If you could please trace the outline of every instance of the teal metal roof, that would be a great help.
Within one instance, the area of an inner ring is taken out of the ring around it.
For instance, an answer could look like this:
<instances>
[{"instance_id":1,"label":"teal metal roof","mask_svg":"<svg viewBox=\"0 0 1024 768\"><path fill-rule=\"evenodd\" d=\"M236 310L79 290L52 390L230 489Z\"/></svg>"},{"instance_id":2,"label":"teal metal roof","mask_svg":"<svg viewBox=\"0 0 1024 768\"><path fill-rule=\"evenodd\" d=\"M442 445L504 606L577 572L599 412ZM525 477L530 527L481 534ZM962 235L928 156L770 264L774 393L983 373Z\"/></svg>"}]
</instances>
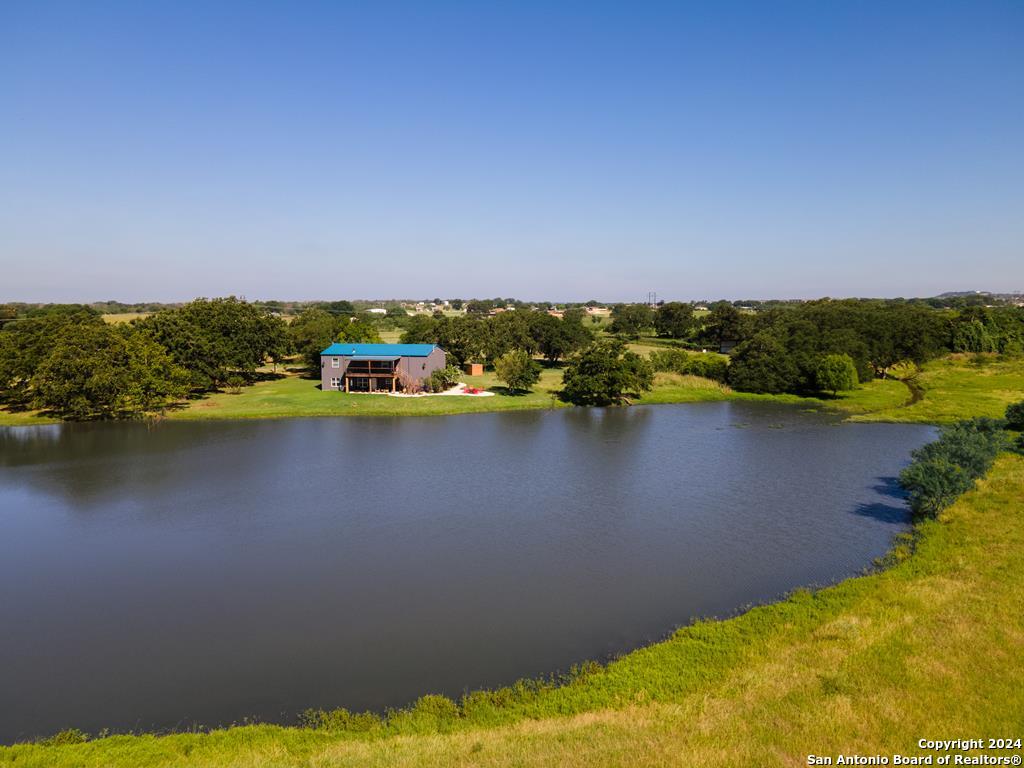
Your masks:
<instances>
[{"instance_id":1,"label":"teal metal roof","mask_svg":"<svg viewBox=\"0 0 1024 768\"><path fill-rule=\"evenodd\" d=\"M345 356L376 357L390 359L397 357L427 357L437 346L432 344L390 344L334 343L322 351L320 355Z\"/></svg>"}]
</instances>

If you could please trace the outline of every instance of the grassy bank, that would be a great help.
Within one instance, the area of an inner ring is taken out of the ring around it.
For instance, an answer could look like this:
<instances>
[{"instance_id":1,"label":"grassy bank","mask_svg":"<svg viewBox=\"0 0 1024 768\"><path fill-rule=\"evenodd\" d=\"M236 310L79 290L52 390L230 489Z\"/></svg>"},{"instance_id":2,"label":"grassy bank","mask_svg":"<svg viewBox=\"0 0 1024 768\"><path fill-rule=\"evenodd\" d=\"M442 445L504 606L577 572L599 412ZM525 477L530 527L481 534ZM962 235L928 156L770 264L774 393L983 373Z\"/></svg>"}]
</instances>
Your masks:
<instances>
[{"instance_id":1,"label":"grassy bank","mask_svg":"<svg viewBox=\"0 0 1024 768\"><path fill-rule=\"evenodd\" d=\"M919 737L1017 736L1024 714L1024 538L1024 457L1003 456L984 480L936 520L920 525L913 556L903 546L894 553L892 567L815 593L804 592L727 621L702 623L679 631L666 641L638 651L560 687L526 687L473 696L459 710L433 699L367 733L255 725L199 734L110 737L83 744L59 746L23 745L0 749L0 766L191 766L556 765L565 766L662 765L805 765L808 753L916 754Z\"/></svg>"},{"instance_id":2,"label":"grassy bank","mask_svg":"<svg viewBox=\"0 0 1024 768\"><path fill-rule=\"evenodd\" d=\"M899 404L875 409L854 418L860 421L914 422L944 424L978 416L1001 418L1008 404L1024 399L1024 359L1003 357L995 355L952 355L928 364L912 379L921 390L921 400L912 404Z\"/></svg>"},{"instance_id":3,"label":"grassy bank","mask_svg":"<svg viewBox=\"0 0 1024 768\"><path fill-rule=\"evenodd\" d=\"M931 423L947 423L976 416L1000 416L1006 405L1024 396L1024 360L993 357L953 356L928 364L915 378L923 399L908 406L912 394L905 384L894 379L874 380L835 398L810 398L791 395L767 396L735 392L717 383L694 377L659 373L652 391L635 401L640 404L705 402L715 400L737 400L775 402L840 410L854 420ZM365 415L434 415L564 407L555 394L561 386L561 368L545 368L538 384L531 393L510 395L492 373L464 378L467 384L495 392L493 397L441 397L401 398L320 391L316 380L303 378L294 373L247 387L236 394L217 393L168 412L170 418L187 420ZM55 420L30 412L16 413L0 410L0 427L50 423Z\"/></svg>"}]
</instances>

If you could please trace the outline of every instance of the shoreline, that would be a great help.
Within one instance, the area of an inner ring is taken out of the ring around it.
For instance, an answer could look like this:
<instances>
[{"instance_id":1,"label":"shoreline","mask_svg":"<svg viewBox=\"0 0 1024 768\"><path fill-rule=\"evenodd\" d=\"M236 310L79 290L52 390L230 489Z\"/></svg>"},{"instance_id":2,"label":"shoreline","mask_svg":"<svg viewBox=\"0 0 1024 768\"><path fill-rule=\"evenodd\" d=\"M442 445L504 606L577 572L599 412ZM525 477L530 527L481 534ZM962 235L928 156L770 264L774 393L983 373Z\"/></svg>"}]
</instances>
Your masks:
<instances>
[{"instance_id":1,"label":"shoreline","mask_svg":"<svg viewBox=\"0 0 1024 768\"><path fill-rule=\"evenodd\" d=\"M1000 417L1008 404L1024 393L1024 359L997 359L978 364L966 357L953 355L928 364L908 382L902 379L874 379L834 398L781 394L760 394L737 392L715 381L659 372L652 390L634 400L633 405L672 404L719 401L771 402L838 412L848 421L865 422L945 424L977 416ZM245 387L237 393L215 392L154 416L159 420L224 420L346 416L430 416L523 410L551 410L576 407L560 401L556 394L561 384L561 369L548 367L532 392L511 395L501 387L492 373L464 377L465 384L490 392L492 396L458 396L406 398L327 392L321 392L316 381L291 372ZM0 408L0 428L63 423L58 419L27 412L13 413Z\"/></svg>"}]
</instances>

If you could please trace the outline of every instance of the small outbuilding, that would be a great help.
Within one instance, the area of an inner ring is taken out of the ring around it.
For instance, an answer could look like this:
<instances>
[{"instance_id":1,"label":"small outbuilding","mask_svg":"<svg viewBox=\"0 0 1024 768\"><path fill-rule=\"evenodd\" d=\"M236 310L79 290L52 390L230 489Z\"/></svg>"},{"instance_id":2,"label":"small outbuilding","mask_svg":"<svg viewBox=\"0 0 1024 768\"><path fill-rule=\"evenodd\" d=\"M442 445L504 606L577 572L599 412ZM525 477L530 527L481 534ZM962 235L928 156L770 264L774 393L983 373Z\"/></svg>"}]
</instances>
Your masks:
<instances>
[{"instance_id":1,"label":"small outbuilding","mask_svg":"<svg viewBox=\"0 0 1024 768\"><path fill-rule=\"evenodd\" d=\"M407 383L425 381L434 371L446 368L446 354L441 348L433 344L368 344L334 343L321 352L321 366L322 390L353 392L392 392L403 391Z\"/></svg>"}]
</instances>

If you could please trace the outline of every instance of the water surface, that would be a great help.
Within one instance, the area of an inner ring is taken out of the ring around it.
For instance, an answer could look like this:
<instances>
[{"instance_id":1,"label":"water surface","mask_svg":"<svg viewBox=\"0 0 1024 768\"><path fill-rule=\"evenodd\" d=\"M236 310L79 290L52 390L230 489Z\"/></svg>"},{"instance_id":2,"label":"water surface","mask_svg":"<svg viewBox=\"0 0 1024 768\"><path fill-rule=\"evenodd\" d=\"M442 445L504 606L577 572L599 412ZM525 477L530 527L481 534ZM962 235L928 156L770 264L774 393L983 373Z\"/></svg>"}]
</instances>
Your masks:
<instances>
[{"instance_id":1,"label":"water surface","mask_svg":"<svg viewBox=\"0 0 1024 768\"><path fill-rule=\"evenodd\" d=\"M143 729L223 724L249 717L288 722L305 707L376 708L402 705L429 691L450 694L552 672L651 642L696 616L728 615L802 585L825 584L857 572L885 551L907 516L893 477L932 430L914 425L838 425L833 416L753 404L713 403L622 409L582 409L424 418L352 418L240 422L68 425L0 430L0 743L46 734L65 727Z\"/></svg>"}]
</instances>

